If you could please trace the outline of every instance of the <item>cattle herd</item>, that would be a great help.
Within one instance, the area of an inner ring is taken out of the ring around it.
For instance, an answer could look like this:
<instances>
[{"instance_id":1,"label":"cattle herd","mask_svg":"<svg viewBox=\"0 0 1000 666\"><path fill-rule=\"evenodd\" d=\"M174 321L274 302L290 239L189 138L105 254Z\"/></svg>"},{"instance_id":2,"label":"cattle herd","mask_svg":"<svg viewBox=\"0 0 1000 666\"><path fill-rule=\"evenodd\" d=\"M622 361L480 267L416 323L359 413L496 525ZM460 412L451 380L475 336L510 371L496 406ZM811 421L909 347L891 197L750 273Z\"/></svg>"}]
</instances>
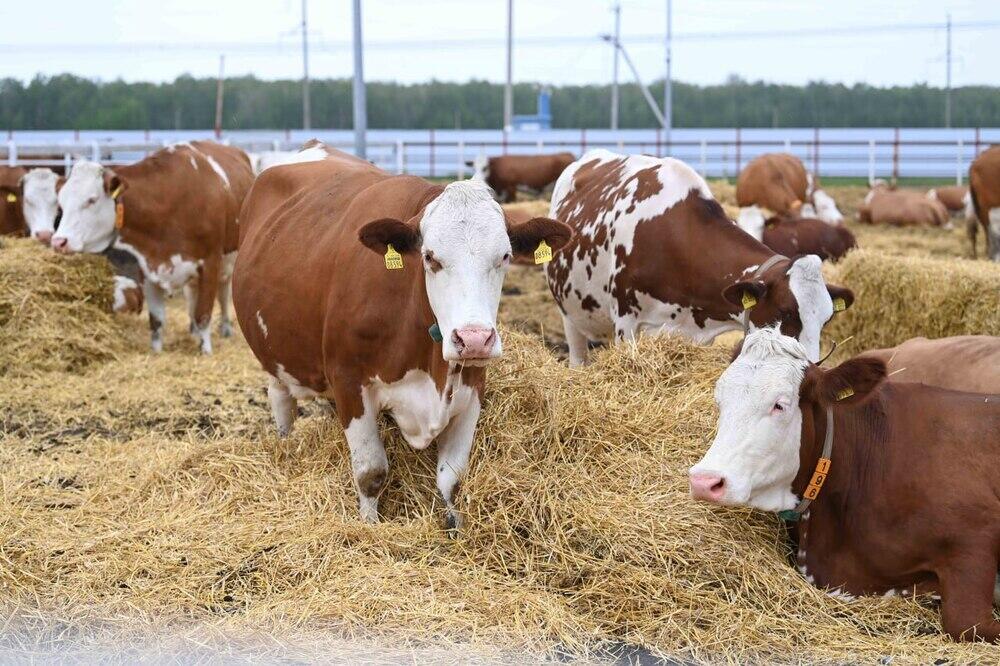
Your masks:
<instances>
[{"instance_id":1,"label":"cattle herd","mask_svg":"<svg viewBox=\"0 0 1000 666\"><path fill-rule=\"evenodd\" d=\"M749 162L737 180L738 219L731 220L699 174L680 160L593 150L578 159L569 154L478 159L474 178L442 186L414 176L388 174L367 162L313 140L294 153L249 156L236 148L200 141L169 146L133 165L113 168L81 159L64 178L47 169L4 168L0 175L0 232L31 235L61 254L96 253L108 255L116 271L116 311L148 310L152 351L162 350L166 297L180 290L187 300L191 332L206 355L212 352L211 312L219 302L221 336L230 336L230 296L245 340L267 374L270 409L280 436L291 433L299 400L320 399L332 406L346 433L362 520L375 523L389 468L377 416L390 413L408 444L420 450L437 441L437 486L447 507L446 527L453 536L462 524L455 494L469 463L489 363L503 353L497 315L505 273L513 260L541 264L565 328L570 366L586 367L591 343L620 344L645 335L675 334L705 345L727 330L744 332L714 390L719 412L717 435L687 479L694 499L776 512L789 523L801 573L819 588L846 595L937 594L944 627L955 639L998 640L1000 630L991 610L1000 597L1000 338L986 335L906 342L894 349L870 350L831 369L822 368L820 337L824 325L855 302L851 289L826 283L821 261L836 261L857 244L836 204L796 157L766 154ZM990 258L1000 262L1000 146L981 153L970 169L970 188L938 188L924 195L875 182L858 215L863 223L949 226L952 212L965 213L973 248L981 224ZM552 185L550 216L530 218L506 212L496 199L513 200L519 187L540 190Z\"/></svg>"}]
</instances>

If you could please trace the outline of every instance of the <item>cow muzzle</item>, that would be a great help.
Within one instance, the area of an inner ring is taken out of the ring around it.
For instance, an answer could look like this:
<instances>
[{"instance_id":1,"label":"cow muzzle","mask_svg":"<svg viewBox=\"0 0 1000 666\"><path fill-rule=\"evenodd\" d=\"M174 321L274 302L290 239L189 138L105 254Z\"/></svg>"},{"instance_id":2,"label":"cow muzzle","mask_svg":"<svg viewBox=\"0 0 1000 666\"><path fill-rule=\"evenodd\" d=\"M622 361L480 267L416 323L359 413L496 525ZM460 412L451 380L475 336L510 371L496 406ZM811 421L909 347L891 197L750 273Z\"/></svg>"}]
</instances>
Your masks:
<instances>
[{"instance_id":1,"label":"cow muzzle","mask_svg":"<svg viewBox=\"0 0 1000 666\"><path fill-rule=\"evenodd\" d=\"M495 327L462 327L454 330L451 337L452 342L460 360L486 360L496 356L497 340L498 336Z\"/></svg>"},{"instance_id":2,"label":"cow muzzle","mask_svg":"<svg viewBox=\"0 0 1000 666\"><path fill-rule=\"evenodd\" d=\"M726 490L726 482L725 477L711 473L702 473L691 473L689 477L690 490L693 498L711 503L720 504L725 496Z\"/></svg>"},{"instance_id":3,"label":"cow muzzle","mask_svg":"<svg viewBox=\"0 0 1000 666\"><path fill-rule=\"evenodd\" d=\"M73 250L69 247L68 238L59 236L53 236L50 241L51 247L57 252L63 254L71 254Z\"/></svg>"},{"instance_id":4,"label":"cow muzzle","mask_svg":"<svg viewBox=\"0 0 1000 666\"><path fill-rule=\"evenodd\" d=\"M42 244L49 245L53 235L53 231L44 230L43 231L39 231L34 234L35 238Z\"/></svg>"}]
</instances>

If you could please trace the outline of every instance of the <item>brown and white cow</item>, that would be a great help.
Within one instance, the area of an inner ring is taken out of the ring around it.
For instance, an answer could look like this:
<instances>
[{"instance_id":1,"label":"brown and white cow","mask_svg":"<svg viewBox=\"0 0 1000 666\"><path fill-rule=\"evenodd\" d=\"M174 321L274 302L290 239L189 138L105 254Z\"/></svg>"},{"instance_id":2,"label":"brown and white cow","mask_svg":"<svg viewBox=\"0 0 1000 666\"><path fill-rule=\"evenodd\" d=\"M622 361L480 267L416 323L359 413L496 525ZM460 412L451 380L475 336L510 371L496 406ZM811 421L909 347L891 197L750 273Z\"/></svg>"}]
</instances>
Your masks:
<instances>
[{"instance_id":1,"label":"brown and white cow","mask_svg":"<svg viewBox=\"0 0 1000 666\"><path fill-rule=\"evenodd\" d=\"M953 185L951 186L942 186L930 189L926 195L929 199L939 201L952 214L961 212L965 209L968 190L967 186Z\"/></svg>"},{"instance_id":2,"label":"brown and white cow","mask_svg":"<svg viewBox=\"0 0 1000 666\"><path fill-rule=\"evenodd\" d=\"M760 216L762 221L767 216L761 208L783 216L814 218L833 225L843 224L843 217L832 197L823 190L817 187L813 176L798 158L788 153L768 153L757 157L750 161L739 174L736 189L737 205L748 213L752 212Z\"/></svg>"},{"instance_id":3,"label":"brown and white cow","mask_svg":"<svg viewBox=\"0 0 1000 666\"><path fill-rule=\"evenodd\" d=\"M461 518L455 506L456 489L466 469L479 412L487 362L501 355L501 340L495 325L502 283L513 255L532 254L542 241L559 249L572 234L566 225L542 217L512 226L484 183L466 180L441 187L414 176L393 176L360 159L341 153L325 160L271 167L258 176L241 214L241 247L234 274L234 304L244 337L270 377L268 393L274 420L282 437L290 432L297 412L296 400L323 396L334 403L349 445L361 515L365 521L376 522L378 497L387 482L388 464L378 425L379 412L389 411L409 445L421 450L438 440L437 485L446 504L448 529L458 528Z\"/></svg>"},{"instance_id":4,"label":"brown and white cow","mask_svg":"<svg viewBox=\"0 0 1000 666\"><path fill-rule=\"evenodd\" d=\"M971 200L976 217L986 233L988 258L1000 263L1000 146L993 146L979 155L970 166L969 177ZM973 243L973 254L975 254L975 239L969 233Z\"/></svg>"},{"instance_id":5,"label":"brown and white cow","mask_svg":"<svg viewBox=\"0 0 1000 666\"><path fill-rule=\"evenodd\" d=\"M516 201L518 187L523 187L539 193L558 179L560 175L575 159L572 153L562 152L554 154L532 155L509 155L487 158L480 156L472 164L475 171L474 179L483 180L489 185L504 203Z\"/></svg>"},{"instance_id":6,"label":"brown and white cow","mask_svg":"<svg viewBox=\"0 0 1000 666\"><path fill-rule=\"evenodd\" d=\"M827 371L814 365L799 342L770 328L748 334L739 355L718 380L714 394L720 410L717 435L707 453L689 472L692 496L715 504L749 506L796 521L800 569L810 582L838 595L893 595L905 590L941 595L943 628L956 639L998 640L1000 624L994 620L992 607L998 592L998 557L1000 553L1000 395L958 392L911 382L883 382L886 372L883 360L857 357Z\"/></svg>"},{"instance_id":7,"label":"brown and white cow","mask_svg":"<svg viewBox=\"0 0 1000 666\"><path fill-rule=\"evenodd\" d=\"M745 311L749 328L780 322L785 331L800 338L815 360L819 355L821 329L837 309L849 308L854 296L849 290L824 284L820 259L812 255L794 258L780 256L737 227L714 199L704 179L683 162L670 158L618 155L605 150L594 150L569 167L559 179L553 193L550 216L568 223L577 234L546 268L548 283L562 314L572 367L586 363L589 341L631 340L639 334L680 334L704 345L723 332L744 328Z\"/></svg>"},{"instance_id":8,"label":"brown and white cow","mask_svg":"<svg viewBox=\"0 0 1000 666\"><path fill-rule=\"evenodd\" d=\"M101 253L113 246L133 254L141 267L150 322L152 351L162 351L162 329L165 318L165 297L182 288L188 301L192 333L199 338L201 351L208 355L212 350L210 326L214 300L218 297L221 318L220 329L223 338L232 334L229 315L230 283L237 246L237 218L243 200L253 180L248 158L241 150L201 140L167 147L132 165L111 168L89 161L77 162L58 196L63 215L58 231L50 243L59 252Z\"/></svg>"},{"instance_id":9,"label":"brown and white cow","mask_svg":"<svg viewBox=\"0 0 1000 666\"><path fill-rule=\"evenodd\" d=\"M895 347L865 351L858 358L874 358L885 362L891 381L917 382L953 390L983 393L1000 393L1000 337L980 335L972 335L930 339L919 337L910 339Z\"/></svg>"},{"instance_id":10,"label":"brown and white cow","mask_svg":"<svg viewBox=\"0 0 1000 666\"><path fill-rule=\"evenodd\" d=\"M949 213L942 203L935 199L931 199L917 191L890 188L882 184L877 184L867 195L858 210L858 221L870 224L886 224L894 226L945 226L949 224Z\"/></svg>"},{"instance_id":11,"label":"brown and white cow","mask_svg":"<svg viewBox=\"0 0 1000 666\"><path fill-rule=\"evenodd\" d=\"M27 172L25 168L19 167L0 166L0 235L14 235L21 236L27 234L27 224L24 217L21 199L21 180Z\"/></svg>"},{"instance_id":12,"label":"brown and white cow","mask_svg":"<svg viewBox=\"0 0 1000 666\"><path fill-rule=\"evenodd\" d=\"M786 256L813 254L825 261L837 261L858 245L852 232L842 225L831 225L818 219L777 215L762 221L758 216L752 215L748 221L745 213L747 209L742 209L737 223L740 227L773 251Z\"/></svg>"}]
</instances>

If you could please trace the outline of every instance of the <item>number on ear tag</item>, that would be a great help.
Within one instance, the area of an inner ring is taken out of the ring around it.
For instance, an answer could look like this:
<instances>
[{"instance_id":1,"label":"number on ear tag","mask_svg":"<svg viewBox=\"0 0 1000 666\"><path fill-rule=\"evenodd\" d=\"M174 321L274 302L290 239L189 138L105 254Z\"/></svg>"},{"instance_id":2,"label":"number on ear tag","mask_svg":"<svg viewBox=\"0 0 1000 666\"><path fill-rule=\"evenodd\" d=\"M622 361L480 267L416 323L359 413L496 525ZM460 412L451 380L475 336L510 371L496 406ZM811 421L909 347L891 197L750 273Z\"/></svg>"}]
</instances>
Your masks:
<instances>
[{"instance_id":1,"label":"number on ear tag","mask_svg":"<svg viewBox=\"0 0 1000 666\"><path fill-rule=\"evenodd\" d=\"M384 257L385 265L387 270L398 270L403 268L403 260L401 254L397 252L391 244L387 244L387 249Z\"/></svg>"},{"instance_id":2,"label":"number on ear tag","mask_svg":"<svg viewBox=\"0 0 1000 666\"><path fill-rule=\"evenodd\" d=\"M16 194L12 193L8 193L6 197L6 201L9 203L14 203L18 200Z\"/></svg>"},{"instance_id":3,"label":"number on ear tag","mask_svg":"<svg viewBox=\"0 0 1000 666\"><path fill-rule=\"evenodd\" d=\"M124 203L119 201L115 205L115 229L120 230L124 225Z\"/></svg>"},{"instance_id":4,"label":"number on ear tag","mask_svg":"<svg viewBox=\"0 0 1000 666\"><path fill-rule=\"evenodd\" d=\"M833 299L833 304L834 312L840 312L845 311L847 307L845 299L842 297L838 297Z\"/></svg>"},{"instance_id":5,"label":"number on ear tag","mask_svg":"<svg viewBox=\"0 0 1000 666\"><path fill-rule=\"evenodd\" d=\"M534 264L541 264L552 260L553 256L551 247L542 239L534 252Z\"/></svg>"},{"instance_id":6,"label":"number on ear tag","mask_svg":"<svg viewBox=\"0 0 1000 666\"><path fill-rule=\"evenodd\" d=\"M837 393L837 401L845 399L854 395L853 387L846 387Z\"/></svg>"},{"instance_id":7,"label":"number on ear tag","mask_svg":"<svg viewBox=\"0 0 1000 666\"><path fill-rule=\"evenodd\" d=\"M742 304L745 310L748 310L754 307L757 303L757 299L752 293L748 291L744 291L742 297Z\"/></svg>"}]
</instances>

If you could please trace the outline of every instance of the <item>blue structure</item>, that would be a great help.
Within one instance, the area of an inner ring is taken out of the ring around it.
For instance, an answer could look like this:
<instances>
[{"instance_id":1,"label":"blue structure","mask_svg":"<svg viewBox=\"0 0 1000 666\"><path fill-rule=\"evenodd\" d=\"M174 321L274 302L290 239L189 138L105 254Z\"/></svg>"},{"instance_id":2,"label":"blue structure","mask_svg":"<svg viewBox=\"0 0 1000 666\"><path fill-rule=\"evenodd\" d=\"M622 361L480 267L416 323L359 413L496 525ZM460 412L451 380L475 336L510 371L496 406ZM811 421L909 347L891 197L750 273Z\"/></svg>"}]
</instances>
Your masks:
<instances>
[{"instance_id":1,"label":"blue structure","mask_svg":"<svg viewBox=\"0 0 1000 666\"><path fill-rule=\"evenodd\" d=\"M547 88L541 88L538 93L536 114L530 115L513 115L512 120L512 128L515 130L547 130L551 129L552 119L550 100L551 93Z\"/></svg>"}]
</instances>

